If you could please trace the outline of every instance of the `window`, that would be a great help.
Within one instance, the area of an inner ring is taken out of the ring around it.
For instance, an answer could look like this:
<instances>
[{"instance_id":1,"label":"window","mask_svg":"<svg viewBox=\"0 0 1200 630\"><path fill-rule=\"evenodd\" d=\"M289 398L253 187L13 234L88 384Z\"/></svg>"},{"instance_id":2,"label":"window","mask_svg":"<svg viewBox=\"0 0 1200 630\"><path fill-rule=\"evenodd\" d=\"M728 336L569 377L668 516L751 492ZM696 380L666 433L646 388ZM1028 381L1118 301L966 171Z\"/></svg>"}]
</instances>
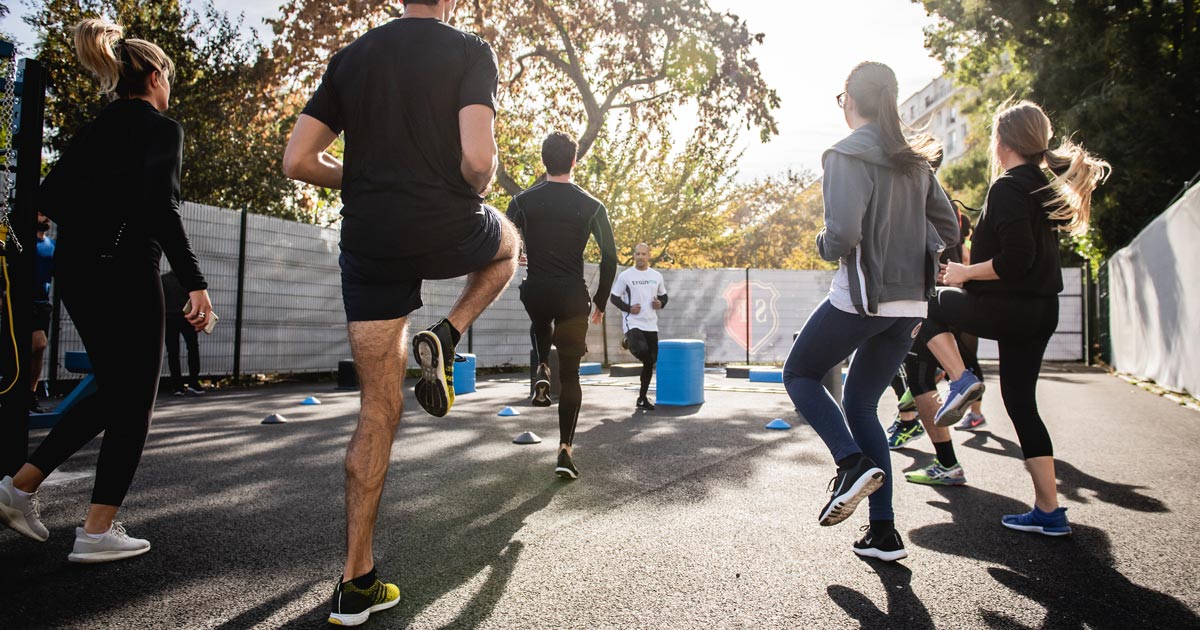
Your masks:
<instances>
[{"instance_id":1,"label":"window","mask_svg":"<svg viewBox=\"0 0 1200 630\"><path fill-rule=\"evenodd\" d=\"M946 149L946 153L951 153L955 150L957 142L957 130L951 130L949 134Z\"/></svg>"}]
</instances>

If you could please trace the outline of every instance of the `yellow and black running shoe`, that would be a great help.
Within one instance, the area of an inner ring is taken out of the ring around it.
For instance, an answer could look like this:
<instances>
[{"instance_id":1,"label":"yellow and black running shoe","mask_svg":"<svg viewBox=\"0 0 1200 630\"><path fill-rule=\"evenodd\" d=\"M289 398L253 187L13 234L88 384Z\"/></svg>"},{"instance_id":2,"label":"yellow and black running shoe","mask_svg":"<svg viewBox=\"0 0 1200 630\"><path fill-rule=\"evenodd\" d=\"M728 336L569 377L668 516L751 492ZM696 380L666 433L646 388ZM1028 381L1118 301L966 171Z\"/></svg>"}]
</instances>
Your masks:
<instances>
[{"instance_id":1,"label":"yellow and black running shoe","mask_svg":"<svg viewBox=\"0 0 1200 630\"><path fill-rule=\"evenodd\" d=\"M414 335L412 342L413 355L421 369L421 376L415 386L415 393L418 403L431 415L438 417L445 417L454 403L453 372L455 353L450 324L444 319L433 326Z\"/></svg>"},{"instance_id":2,"label":"yellow and black running shoe","mask_svg":"<svg viewBox=\"0 0 1200 630\"><path fill-rule=\"evenodd\" d=\"M328 620L330 624L345 626L356 626L365 623L372 613L388 609L399 603L400 592L397 585L386 583L376 578L368 588L361 588L354 583L357 581L362 582L362 577L352 581L343 583L339 582L335 589L332 599L332 609ZM375 576L374 570L366 577L370 578Z\"/></svg>"}]
</instances>

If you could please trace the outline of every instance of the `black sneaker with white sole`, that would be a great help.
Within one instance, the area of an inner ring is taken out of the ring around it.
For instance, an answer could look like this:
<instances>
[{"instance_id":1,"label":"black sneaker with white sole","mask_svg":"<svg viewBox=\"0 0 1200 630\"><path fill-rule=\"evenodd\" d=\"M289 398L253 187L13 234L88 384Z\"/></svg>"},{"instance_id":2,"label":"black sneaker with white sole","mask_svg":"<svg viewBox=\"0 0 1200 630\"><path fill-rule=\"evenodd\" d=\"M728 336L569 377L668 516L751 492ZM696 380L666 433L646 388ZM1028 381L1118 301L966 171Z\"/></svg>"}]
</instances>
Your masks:
<instances>
[{"instance_id":1,"label":"black sneaker with white sole","mask_svg":"<svg viewBox=\"0 0 1200 630\"><path fill-rule=\"evenodd\" d=\"M413 355L421 369L421 376L415 386L415 392L418 403L431 415L444 418L454 403L453 370L455 355L449 321L444 319L433 326L414 335L412 342Z\"/></svg>"},{"instance_id":2,"label":"black sneaker with white sole","mask_svg":"<svg viewBox=\"0 0 1200 630\"><path fill-rule=\"evenodd\" d=\"M655 405L650 402L647 397L639 397L636 404L636 407L643 410L652 411L656 409Z\"/></svg>"},{"instance_id":3,"label":"black sneaker with white sole","mask_svg":"<svg viewBox=\"0 0 1200 630\"><path fill-rule=\"evenodd\" d=\"M564 449L560 449L555 470L555 474L559 477L565 479L578 479L579 473L569 453Z\"/></svg>"},{"instance_id":4,"label":"black sneaker with white sole","mask_svg":"<svg viewBox=\"0 0 1200 630\"><path fill-rule=\"evenodd\" d=\"M552 402L550 395L551 386L550 381L550 368L545 362L538 365L537 378L534 385L534 394L532 400L532 406L545 407L551 406Z\"/></svg>"},{"instance_id":5,"label":"black sneaker with white sole","mask_svg":"<svg viewBox=\"0 0 1200 630\"><path fill-rule=\"evenodd\" d=\"M861 557L869 557L891 562L906 558L908 554L899 533L894 528L890 533L878 536L871 531L869 525L864 525L862 529L866 531L865 535L853 545L854 552Z\"/></svg>"},{"instance_id":6,"label":"black sneaker with white sole","mask_svg":"<svg viewBox=\"0 0 1200 630\"><path fill-rule=\"evenodd\" d=\"M859 454L845 468L839 467L836 475L830 482L831 498L819 513L819 524L823 526L835 525L843 521L853 513L859 503L881 486L886 474L864 455Z\"/></svg>"},{"instance_id":7,"label":"black sneaker with white sole","mask_svg":"<svg viewBox=\"0 0 1200 630\"><path fill-rule=\"evenodd\" d=\"M339 580L332 597L330 614L327 623L344 626L356 626L365 623L371 614L393 607L399 603L400 592L396 585L383 582L375 576L375 570L366 576L372 583L365 588L357 586L354 581L344 583Z\"/></svg>"}]
</instances>

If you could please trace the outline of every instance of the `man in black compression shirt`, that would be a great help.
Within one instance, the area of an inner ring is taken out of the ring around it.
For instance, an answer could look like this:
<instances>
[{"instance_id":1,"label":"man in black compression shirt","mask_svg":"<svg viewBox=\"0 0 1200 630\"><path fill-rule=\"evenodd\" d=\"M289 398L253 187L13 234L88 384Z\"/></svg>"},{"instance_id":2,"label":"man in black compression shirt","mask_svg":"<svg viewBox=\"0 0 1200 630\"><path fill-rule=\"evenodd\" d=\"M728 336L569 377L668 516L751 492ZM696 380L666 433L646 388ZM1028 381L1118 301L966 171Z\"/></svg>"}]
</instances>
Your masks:
<instances>
[{"instance_id":1,"label":"man in black compression shirt","mask_svg":"<svg viewBox=\"0 0 1200 630\"><path fill-rule=\"evenodd\" d=\"M573 183L571 174L577 154L577 142L565 133L553 132L542 144L542 159L547 171L546 179L514 197L506 212L523 236L529 274L520 287L521 299L532 321L530 332L538 363L533 405L549 406L550 377L548 363L551 343L557 347L561 393L559 405L560 444L555 472L561 478L578 479L578 471L572 460L572 443L582 398L579 380L579 363L585 353L589 310L593 324L602 323L608 293L616 272L616 250L606 209L601 202ZM590 235L601 250L600 277L595 294L589 298L583 274L583 254Z\"/></svg>"}]
</instances>

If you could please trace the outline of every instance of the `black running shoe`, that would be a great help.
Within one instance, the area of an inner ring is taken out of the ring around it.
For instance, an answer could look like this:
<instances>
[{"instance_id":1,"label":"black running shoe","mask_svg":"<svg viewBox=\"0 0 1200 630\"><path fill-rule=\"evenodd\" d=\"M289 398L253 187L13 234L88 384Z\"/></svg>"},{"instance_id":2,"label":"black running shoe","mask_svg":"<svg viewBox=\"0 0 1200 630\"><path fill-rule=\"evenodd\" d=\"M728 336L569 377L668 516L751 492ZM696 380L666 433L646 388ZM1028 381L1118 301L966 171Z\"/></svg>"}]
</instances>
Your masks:
<instances>
[{"instance_id":1,"label":"black running shoe","mask_svg":"<svg viewBox=\"0 0 1200 630\"><path fill-rule=\"evenodd\" d=\"M907 557L907 552L898 531L894 529L888 534L876 537L871 531L869 525L864 525L861 529L866 531L865 536L853 544L853 549L856 554L863 557L870 557L889 562L896 561Z\"/></svg>"},{"instance_id":2,"label":"black running shoe","mask_svg":"<svg viewBox=\"0 0 1200 630\"><path fill-rule=\"evenodd\" d=\"M847 468L839 467L836 476L830 481L829 490L833 495L819 513L819 524L823 526L835 525L843 521L851 515L861 501L879 488L885 479L885 473L866 456L861 454Z\"/></svg>"},{"instance_id":3,"label":"black running shoe","mask_svg":"<svg viewBox=\"0 0 1200 630\"><path fill-rule=\"evenodd\" d=\"M48 410L40 406L40 402L37 393L31 393L31 398L30 402L29 413L37 414L46 413Z\"/></svg>"},{"instance_id":4,"label":"black running shoe","mask_svg":"<svg viewBox=\"0 0 1200 630\"><path fill-rule=\"evenodd\" d=\"M331 613L328 618L329 624L348 626L356 626L365 623L371 614L393 607L399 603L400 592L396 585L385 583L378 579L369 587L365 589L355 586L353 582L340 583L340 578L332 597Z\"/></svg>"},{"instance_id":5,"label":"black running shoe","mask_svg":"<svg viewBox=\"0 0 1200 630\"><path fill-rule=\"evenodd\" d=\"M643 397L639 397L636 404L636 408L651 411L656 409L655 405L650 402L647 398Z\"/></svg>"},{"instance_id":6,"label":"black running shoe","mask_svg":"<svg viewBox=\"0 0 1200 630\"><path fill-rule=\"evenodd\" d=\"M537 372L537 379L534 385L534 394L532 400L532 405L540 407L546 407L551 406L550 391L551 387L550 380L550 367L545 363L540 363Z\"/></svg>"},{"instance_id":7,"label":"black running shoe","mask_svg":"<svg viewBox=\"0 0 1200 630\"><path fill-rule=\"evenodd\" d=\"M555 470L555 474L559 477L565 479L578 479L579 473L566 449L560 449Z\"/></svg>"},{"instance_id":8,"label":"black running shoe","mask_svg":"<svg viewBox=\"0 0 1200 630\"><path fill-rule=\"evenodd\" d=\"M449 322L444 319L433 326L414 335L412 342L413 354L421 369L421 376L415 386L415 392L418 403L431 415L442 418L448 413L454 402L453 375L453 366L455 355Z\"/></svg>"}]
</instances>

